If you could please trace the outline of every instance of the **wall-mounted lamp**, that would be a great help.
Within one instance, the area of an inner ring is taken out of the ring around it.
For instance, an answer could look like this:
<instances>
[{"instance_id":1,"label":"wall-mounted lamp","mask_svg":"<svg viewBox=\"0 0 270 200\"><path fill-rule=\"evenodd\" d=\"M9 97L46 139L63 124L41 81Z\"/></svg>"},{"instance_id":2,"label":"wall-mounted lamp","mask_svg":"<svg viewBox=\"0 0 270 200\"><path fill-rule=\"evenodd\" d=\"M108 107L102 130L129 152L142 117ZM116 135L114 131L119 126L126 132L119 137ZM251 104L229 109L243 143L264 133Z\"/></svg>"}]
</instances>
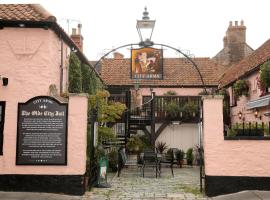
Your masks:
<instances>
[{"instance_id":1,"label":"wall-mounted lamp","mask_svg":"<svg viewBox=\"0 0 270 200\"><path fill-rule=\"evenodd\" d=\"M239 111L238 114L239 119L242 119L243 117L243 115L241 111Z\"/></svg>"},{"instance_id":2,"label":"wall-mounted lamp","mask_svg":"<svg viewBox=\"0 0 270 200\"><path fill-rule=\"evenodd\" d=\"M253 114L254 114L255 119L256 118L259 118L261 121L261 117L263 116L259 115L259 113L257 109L255 109Z\"/></svg>"},{"instance_id":3,"label":"wall-mounted lamp","mask_svg":"<svg viewBox=\"0 0 270 200\"><path fill-rule=\"evenodd\" d=\"M0 80L2 80L2 82L3 86L7 86L8 84L8 78L6 77L1 77L0 75Z\"/></svg>"}]
</instances>

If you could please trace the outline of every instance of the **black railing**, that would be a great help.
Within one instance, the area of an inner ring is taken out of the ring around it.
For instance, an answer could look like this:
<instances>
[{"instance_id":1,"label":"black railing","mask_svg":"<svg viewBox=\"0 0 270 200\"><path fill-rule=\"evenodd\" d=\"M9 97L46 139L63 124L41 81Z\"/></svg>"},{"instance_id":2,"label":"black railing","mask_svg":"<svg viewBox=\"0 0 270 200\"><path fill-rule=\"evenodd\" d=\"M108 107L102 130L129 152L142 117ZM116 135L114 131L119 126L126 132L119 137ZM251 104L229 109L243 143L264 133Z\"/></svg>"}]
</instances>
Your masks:
<instances>
[{"instance_id":1,"label":"black railing","mask_svg":"<svg viewBox=\"0 0 270 200\"><path fill-rule=\"evenodd\" d=\"M141 106L137 107L134 108L130 110L130 119L133 120L150 120L151 118L151 114L152 110L151 107L151 103L153 100L154 99L150 97L150 98L146 99L148 100L144 102Z\"/></svg>"},{"instance_id":2,"label":"black railing","mask_svg":"<svg viewBox=\"0 0 270 200\"><path fill-rule=\"evenodd\" d=\"M178 120L187 121L196 121L199 117L200 106L201 98L200 96L156 96L155 99L155 103L154 108L155 112L155 116L157 120L161 120L166 118L170 118L169 114L167 111L167 105L172 103L176 104L179 108L184 108L185 105L189 103L189 104L193 104L196 108L195 112L190 114L192 115L189 117L185 116L186 114L183 110L183 112L178 114L175 118ZM143 96L143 102L149 100L150 96Z\"/></svg>"},{"instance_id":3,"label":"black railing","mask_svg":"<svg viewBox=\"0 0 270 200\"><path fill-rule=\"evenodd\" d=\"M270 122L266 123L262 122L261 123L255 122L241 122L243 123L238 123L227 126L224 127L224 137L227 138L234 138L239 139L244 138L242 139L255 138L253 139L260 138L270 138Z\"/></svg>"}]
</instances>

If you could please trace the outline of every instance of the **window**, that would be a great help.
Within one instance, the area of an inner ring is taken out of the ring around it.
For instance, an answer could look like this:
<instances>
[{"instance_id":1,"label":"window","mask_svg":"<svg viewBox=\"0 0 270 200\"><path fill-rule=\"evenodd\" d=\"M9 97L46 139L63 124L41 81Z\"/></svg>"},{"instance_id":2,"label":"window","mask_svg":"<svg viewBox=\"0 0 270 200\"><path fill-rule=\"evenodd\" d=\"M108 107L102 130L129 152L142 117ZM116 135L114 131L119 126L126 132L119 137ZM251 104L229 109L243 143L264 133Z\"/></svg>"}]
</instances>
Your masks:
<instances>
[{"instance_id":1,"label":"window","mask_svg":"<svg viewBox=\"0 0 270 200\"><path fill-rule=\"evenodd\" d=\"M4 127L5 111L5 102L1 102L0 100L0 155L3 155L3 135Z\"/></svg>"}]
</instances>

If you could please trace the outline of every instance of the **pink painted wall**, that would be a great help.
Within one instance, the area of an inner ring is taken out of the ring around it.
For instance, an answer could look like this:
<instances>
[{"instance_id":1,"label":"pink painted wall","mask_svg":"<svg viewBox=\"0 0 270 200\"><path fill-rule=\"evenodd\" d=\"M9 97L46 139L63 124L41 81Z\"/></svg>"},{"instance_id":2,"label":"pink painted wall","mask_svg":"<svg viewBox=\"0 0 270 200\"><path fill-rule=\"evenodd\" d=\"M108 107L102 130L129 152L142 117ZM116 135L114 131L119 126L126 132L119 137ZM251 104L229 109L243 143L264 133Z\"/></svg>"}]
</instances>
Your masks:
<instances>
[{"instance_id":1,"label":"pink painted wall","mask_svg":"<svg viewBox=\"0 0 270 200\"><path fill-rule=\"evenodd\" d=\"M59 95L60 79L61 47L61 42L54 32L50 30L41 29L37 28L33 29L29 28L5 28L0 31L0 75L10 78L8 86L4 86L0 85L0 101L6 101L6 110L4 130L4 139L3 156L0 156L0 174L10 174L14 173L23 174L81 174L85 172L86 133L87 113L87 97L70 97L69 102L69 106L68 149L68 166L44 166L40 167L34 166L15 166L16 146L17 122L17 110L19 102L25 102L34 96L49 95L49 86L55 83ZM68 54L67 44L64 44L64 63L67 64ZM67 77L67 68L65 65L64 77ZM63 79L67 82L67 78ZM77 113L79 109L81 113ZM67 85L65 82L63 85Z\"/></svg>"},{"instance_id":2,"label":"pink painted wall","mask_svg":"<svg viewBox=\"0 0 270 200\"><path fill-rule=\"evenodd\" d=\"M259 116L263 116L262 117L261 119L257 118L254 117L254 110L247 110L246 105L249 101L253 100L258 99L261 93L261 92L257 85L257 80L256 80L259 76L259 72L257 72L247 78L246 80L248 80L250 84L249 97L241 96L237 102L237 106L231 107L231 115L232 123L241 122L243 122L243 119L239 119L238 114L241 111L243 113L244 121L249 122L263 122L268 123L270 118L263 115L266 111L269 111L269 108L266 107L258 109L259 113L258 111ZM231 95L231 93L232 87L231 87L227 89Z\"/></svg>"},{"instance_id":3,"label":"pink painted wall","mask_svg":"<svg viewBox=\"0 0 270 200\"><path fill-rule=\"evenodd\" d=\"M270 177L270 140L224 140L223 131L222 98L217 96L213 98L211 97L205 97L203 100L203 111L204 117L203 122L204 144L205 168L205 174L209 176L251 176Z\"/></svg>"},{"instance_id":4,"label":"pink painted wall","mask_svg":"<svg viewBox=\"0 0 270 200\"><path fill-rule=\"evenodd\" d=\"M68 135L67 162L67 166L16 166L15 162L16 158L16 142L17 134L16 130L17 126L17 119L15 120L11 118L6 117L7 120L5 124L4 139L4 149L3 156L0 156L0 174L36 174L59 175L81 175L85 173L86 169L86 158L87 136L87 112L88 100L87 96L69 96L68 115Z\"/></svg>"}]
</instances>

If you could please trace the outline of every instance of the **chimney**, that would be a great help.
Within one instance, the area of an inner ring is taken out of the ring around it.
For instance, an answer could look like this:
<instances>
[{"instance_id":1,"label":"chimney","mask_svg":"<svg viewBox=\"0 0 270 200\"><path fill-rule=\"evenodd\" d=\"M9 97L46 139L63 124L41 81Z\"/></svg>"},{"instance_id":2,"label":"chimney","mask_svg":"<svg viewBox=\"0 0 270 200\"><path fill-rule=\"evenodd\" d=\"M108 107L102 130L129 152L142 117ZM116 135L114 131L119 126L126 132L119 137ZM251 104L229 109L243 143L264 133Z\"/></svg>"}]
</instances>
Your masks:
<instances>
[{"instance_id":1,"label":"chimney","mask_svg":"<svg viewBox=\"0 0 270 200\"><path fill-rule=\"evenodd\" d=\"M231 21L229 24L229 26L226 32L226 35L223 40L225 52L227 52L227 63L230 65L238 62L243 59L246 55L246 32L246 28L244 25L243 19L239 25L238 21L235 21L234 26Z\"/></svg>"},{"instance_id":2,"label":"chimney","mask_svg":"<svg viewBox=\"0 0 270 200\"><path fill-rule=\"evenodd\" d=\"M118 52L116 52L113 54L115 60L116 59L123 59L124 57L124 55Z\"/></svg>"},{"instance_id":3,"label":"chimney","mask_svg":"<svg viewBox=\"0 0 270 200\"><path fill-rule=\"evenodd\" d=\"M251 54L254 50L248 46L246 42L246 27L243 20L241 20L240 23L238 21L234 21L234 24L231 20L230 22L225 35L223 39L223 50L219 52L216 56L213 57L213 60L217 63L224 66L230 66L233 64L237 63L247 56Z\"/></svg>"},{"instance_id":4,"label":"chimney","mask_svg":"<svg viewBox=\"0 0 270 200\"><path fill-rule=\"evenodd\" d=\"M77 46L78 48L79 46L79 48L83 53L83 38L81 34L81 32L82 24L78 24L78 33L76 28L72 28L72 31L71 38Z\"/></svg>"}]
</instances>

